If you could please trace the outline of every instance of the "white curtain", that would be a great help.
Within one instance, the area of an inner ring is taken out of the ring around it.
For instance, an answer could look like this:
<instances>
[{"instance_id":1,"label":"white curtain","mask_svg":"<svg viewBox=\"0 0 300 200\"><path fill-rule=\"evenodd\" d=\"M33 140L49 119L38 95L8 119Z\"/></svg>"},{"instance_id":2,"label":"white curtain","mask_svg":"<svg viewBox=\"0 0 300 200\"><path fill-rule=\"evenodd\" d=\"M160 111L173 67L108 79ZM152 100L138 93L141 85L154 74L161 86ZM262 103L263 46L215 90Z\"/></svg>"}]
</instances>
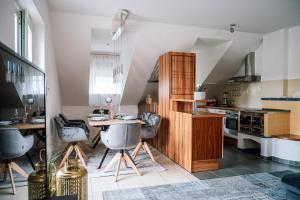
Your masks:
<instances>
[{"instance_id":1,"label":"white curtain","mask_svg":"<svg viewBox=\"0 0 300 200\"><path fill-rule=\"evenodd\" d=\"M25 80L23 89L24 93L24 95L44 95L44 88L45 90L44 83L44 78L43 74L35 69L30 68L26 68L28 69L25 69Z\"/></svg>"},{"instance_id":2,"label":"white curtain","mask_svg":"<svg viewBox=\"0 0 300 200\"><path fill-rule=\"evenodd\" d=\"M33 99L34 101L33 109L37 110L44 109L44 96L45 92L44 77L43 73L42 73L39 71L30 67L26 67L24 71L25 71L25 80L23 84L23 97L25 102L25 104L27 99Z\"/></svg>"},{"instance_id":3,"label":"white curtain","mask_svg":"<svg viewBox=\"0 0 300 200\"><path fill-rule=\"evenodd\" d=\"M115 82L113 78L113 69L115 65L116 61L116 56L108 55L91 55L90 69L89 92L89 105L95 107L104 106L106 105L105 100L108 96L112 98L112 103L114 106L118 106L120 102L121 86L121 82Z\"/></svg>"}]
</instances>

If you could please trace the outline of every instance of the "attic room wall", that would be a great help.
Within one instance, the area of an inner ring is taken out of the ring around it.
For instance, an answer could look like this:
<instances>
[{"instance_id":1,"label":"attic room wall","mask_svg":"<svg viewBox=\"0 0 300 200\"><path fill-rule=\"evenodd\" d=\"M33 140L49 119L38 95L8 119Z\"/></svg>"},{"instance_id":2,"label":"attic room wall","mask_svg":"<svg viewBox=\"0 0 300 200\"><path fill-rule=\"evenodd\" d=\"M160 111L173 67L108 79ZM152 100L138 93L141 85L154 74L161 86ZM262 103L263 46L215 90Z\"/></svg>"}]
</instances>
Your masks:
<instances>
[{"instance_id":1,"label":"attic room wall","mask_svg":"<svg viewBox=\"0 0 300 200\"><path fill-rule=\"evenodd\" d=\"M300 26L295 26L297 27L293 27L279 30L265 35L263 39L263 60L262 83L262 93L263 97L280 97L284 96L295 97L300 97L300 61L299 57L300 47Z\"/></svg>"},{"instance_id":2,"label":"attic room wall","mask_svg":"<svg viewBox=\"0 0 300 200\"><path fill-rule=\"evenodd\" d=\"M219 102L222 103L222 95L224 91L230 92L234 88L240 88L240 96L234 96L230 98L234 101L236 106L241 107L260 108L262 105L261 97L280 97L284 96L295 97L300 97L300 60L299 56L300 48L300 26L283 29L264 35L263 44L256 50L255 55L256 62L255 63L256 68L255 69L257 75L261 75L262 81L255 83L244 83L240 85L227 86L219 93L218 98ZM241 69L236 75L236 76L245 74L242 66Z\"/></svg>"},{"instance_id":3,"label":"attic room wall","mask_svg":"<svg viewBox=\"0 0 300 200\"><path fill-rule=\"evenodd\" d=\"M237 107L256 108L261 108L262 106L261 98L262 96L261 90L262 86L261 87L261 82L256 82L254 83L245 83L234 85L225 85L224 89L219 93L217 97L219 105L220 104L222 104L223 96L224 91L229 93L229 99L233 101L232 103ZM262 46L264 45L260 45L260 46L255 52L255 74L257 75L261 75L262 67ZM244 65L242 65L240 69L234 76L242 76L245 74ZM240 92L235 92L238 91Z\"/></svg>"},{"instance_id":4,"label":"attic room wall","mask_svg":"<svg viewBox=\"0 0 300 200\"><path fill-rule=\"evenodd\" d=\"M52 122L52 117L61 111L60 89L59 86L56 64L51 33L51 24L49 16L49 11L48 4L46 0L23 0L22 3L22 7L29 10L26 6L30 6L34 5L38 11L42 19L44 28L44 35L44 51L34 51L35 53L33 56L36 64L45 69L47 85L46 107L47 113L47 120L46 124L47 128L47 143L50 148L47 153L57 150L51 148L59 146L60 141L57 137L57 134L54 126ZM0 30L0 40L5 44L14 49L14 14L15 12L14 1L10 0L1 0L0 13L0 24L2 28ZM33 43L41 43L41 37L33 37ZM51 145L55 143L57 145ZM44 64L44 66L40 66Z\"/></svg>"},{"instance_id":5,"label":"attic room wall","mask_svg":"<svg viewBox=\"0 0 300 200\"><path fill-rule=\"evenodd\" d=\"M225 40L233 42L226 55L230 59L224 59L223 61L228 69L221 72L230 76L236 71L236 63L248 52L256 49L259 45L262 35L258 34L239 32L232 34L226 30L220 30L160 23L153 22L128 20L126 24L126 30L131 31L136 33L136 41L133 58L130 64L122 101L124 111L131 107L130 113L135 113L137 110L136 106L140 99L146 86L147 82L159 56L168 51L189 51L199 37ZM91 31L93 28L106 29L110 30L111 24L111 18L89 15L52 11L51 15L53 26L54 42L61 86L63 110L69 117L87 119L87 115L90 111L88 103L89 65L89 56L91 44ZM80 113L86 113L83 117ZM82 111L83 107L86 110Z\"/></svg>"},{"instance_id":6,"label":"attic room wall","mask_svg":"<svg viewBox=\"0 0 300 200\"><path fill-rule=\"evenodd\" d=\"M10 0L1 0L0 13L0 41L2 42L11 48L14 49L15 42L14 39L14 11L15 13L14 1Z\"/></svg>"},{"instance_id":7,"label":"attic room wall","mask_svg":"<svg viewBox=\"0 0 300 200\"><path fill-rule=\"evenodd\" d=\"M77 14L55 12L51 12L51 16L54 32L53 32L56 56L58 65L58 71L60 83L62 99L62 112L68 117L72 119L80 119L87 120L88 115L94 108L88 106L89 82L89 78L91 42L92 29L105 29L110 30L111 26L111 18L100 17L96 16ZM121 112L134 115L137 115L137 105L121 105ZM94 129L90 127L91 131L91 136L98 133L97 128L95 132ZM124 69L125 73L129 69ZM130 64L129 60L127 65Z\"/></svg>"},{"instance_id":8,"label":"attic room wall","mask_svg":"<svg viewBox=\"0 0 300 200\"><path fill-rule=\"evenodd\" d=\"M57 135L56 128L53 122L53 117L58 114L61 110L61 99L59 83L56 61L54 51L52 33L52 26L50 17L48 4L46 0L33 0L34 3L40 14L42 18L44 23L45 43L45 56L44 54L45 62L45 66L47 93L46 100L47 120L46 124L47 128L47 150L48 156L58 151L60 146L61 142Z\"/></svg>"}]
</instances>

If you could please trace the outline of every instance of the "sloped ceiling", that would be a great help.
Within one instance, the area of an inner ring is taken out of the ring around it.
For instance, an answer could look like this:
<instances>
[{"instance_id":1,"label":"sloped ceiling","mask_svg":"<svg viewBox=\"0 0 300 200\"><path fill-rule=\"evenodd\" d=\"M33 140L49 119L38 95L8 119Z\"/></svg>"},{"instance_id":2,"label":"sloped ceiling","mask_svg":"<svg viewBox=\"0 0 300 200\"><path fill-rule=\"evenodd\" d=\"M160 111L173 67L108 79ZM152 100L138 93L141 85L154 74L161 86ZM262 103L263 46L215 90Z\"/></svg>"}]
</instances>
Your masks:
<instances>
[{"instance_id":1,"label":"sloped ceiling","mask_svg":"<svg viewBox=\"0 0 300 200\"><path fill-rule=\"evenodd\" d=\"M191 51L192 52L196 53L196 84L203 85L207 76L209 75L221 58L231 45L232 41L217 39L202 38L198 38Z\"/></svg>"},{"instance_id":2,"label":"sloped ceiling","mask_svg":"<svg viewBox=\"0 0 300 200\"><path fill-rule=\"evenodd\" d=\"M300 24L300 0L83 0L48 0L51 9L56 11L94 15L109 17L113 17L117 9L123 8L131 11L130 19L182 25L220 29L228 29L230 23L237 23L239 31L257 33L268 33L285 27L294 26Z\"/></svg>"},{"instance_id":3,"label":"sloped ceiling","mask_svg":"<svg viewBox=\"0 0 300 200\"><path fill-rule=\"evenodd\" d=\"M190 51L198 38L211 38L232 41L232 44L225 54L230 53L218 65L229 77L237 71L241 60L248 52L256 50L262 38L262 34L255 34L239 32L232 34L224 30L208 29L186 26L182 26L159 23L146 22L129 20L126 26L126 30L136 33L135 38L134 47L132 50L132 59L128 66L128 75L125 84L122 101L122 104L135 105L139 102L145 88L147 82L159 56L164 53L170 51ZM70 106L88 106L88 100L89 64L89 59L91 40L91 33L92 29L97 28L109 29L111 25L111 19L107 18L85 15L56 12L51 12L52 18L55 48L61 88L62 98L62 104Z\"/></svg>"}]
</instances>

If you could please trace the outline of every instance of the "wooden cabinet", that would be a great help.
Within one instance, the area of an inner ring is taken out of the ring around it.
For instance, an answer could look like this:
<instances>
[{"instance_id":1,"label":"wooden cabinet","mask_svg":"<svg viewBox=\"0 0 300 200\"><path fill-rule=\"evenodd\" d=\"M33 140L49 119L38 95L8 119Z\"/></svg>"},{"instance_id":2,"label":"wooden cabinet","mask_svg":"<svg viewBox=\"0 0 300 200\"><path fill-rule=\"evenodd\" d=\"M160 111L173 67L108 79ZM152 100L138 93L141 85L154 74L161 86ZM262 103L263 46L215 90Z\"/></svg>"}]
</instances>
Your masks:
<instances>
[{"instance_id":1,"label":"wooden cabinet","mask_svg":"<svg viewBox=\"0 0 300 200\"><path fill-rule=\"evenodd\" d=\"M199 117L195 116L193 119L192 130L193 128L192 147L192 153L193 151L192 159L193 161L200 160L207 160L218 159L222 157L222 117L218 116L218 114L207 114L207 117Z\"/></svg>"},{"instance_id":2,"label":"wooden cabinet","mask_svg":"<svg viewBox=\"0 0 300 200\"><path fill-rule=\"evenodd\" d=\"M193 94L195 86L195 53L170 52L163 55L159 57L159 97L158 95L159 102L158 109L158 113L161 117L161 121L157 136L153 141L152 145L165 155L174 160L175 158L174 150L175 146L174 141L174 134L170 130L171 122L170 118L171 100L172 98L193 99Z\"/></svg>"},{"instance_id":3,"label":"wooden cabinet","mask_svg":"<svg viewBox=\"0 0 300 200\"><path fill-rule=\"evenodd\" d=\"M171 81L170 79L171 85L171 95L193 95L193 93L195 89L195 56L190 54L171 54Z\"/></svg>"},{"instance_id":4,"label":"wooden cabinet","mask_svg":"<svg viewBox=\"0 0 300 200\"><path fill-rule=\"evenodd\" d=\"M222 121L223 115L206 113L201 115L192 115L192 106L194 101L195 79L195 54L191 53L170 52L159 57L159 100L158 113L161 117L161 121L157 136L153 140L151 144L161 152L190 172L217 169L219 166L219 160L222 155Z\"/></svg>"},{"instance_id":5,"label":"wooden cabinet","mask_svg":"<svg viewBox=\"0 0 300 200\"><path fill-rule=\"evenodd\" d=\"M171 120L170 128L170 138L173 143L173 147L171 150L174 154L173 160L181 166L190 172L193 172L209 170L214 170L219 168L219 161L222 157L222 125L223 115L219 114L203 113L198 114L194 115L190 113L181 112L172 110L170 113L170 122Z\"/></svg>"}]
</instances>

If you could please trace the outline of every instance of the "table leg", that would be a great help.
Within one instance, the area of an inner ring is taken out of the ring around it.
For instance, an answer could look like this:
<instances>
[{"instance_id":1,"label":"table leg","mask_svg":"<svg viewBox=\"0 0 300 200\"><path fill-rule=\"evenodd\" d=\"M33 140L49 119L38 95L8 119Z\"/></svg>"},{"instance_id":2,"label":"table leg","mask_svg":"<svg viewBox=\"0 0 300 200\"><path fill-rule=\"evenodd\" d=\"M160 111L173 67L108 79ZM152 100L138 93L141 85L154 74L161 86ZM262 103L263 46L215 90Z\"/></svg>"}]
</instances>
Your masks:
<instances>
[{"instance_id":1,"label":"table leg","mask_svg":"<svg viewBox=\"0 0 300 200\"><path fill-rule=\"evenodd\" d=\"M108 152L109 152L109 148L108 147L105 151L105 152L98 167L99 170L101 168L104 161L106 157Z\"/></svg>"},{"instance_id":2,"label":"table leg","mask_svg":"<svg viewBox=\"0 0 300 200\"><path fill-rule=\"evenodd\" d=\"M35 169L36 171L35 166L28 152L27 151L26 156L31 165L34 171Z\"/></svg>"},{"instance_id":3,"label":"table leg","mask_svg":"<svg viewBox=\"0 0 300 200\"><path fill-rule=\"evenodd\" d=\"M93 145L92 148L95 149L99 142L100 142L101 138L100 136L99 136L96 141Z\"/></svg>"}]
</instances>

